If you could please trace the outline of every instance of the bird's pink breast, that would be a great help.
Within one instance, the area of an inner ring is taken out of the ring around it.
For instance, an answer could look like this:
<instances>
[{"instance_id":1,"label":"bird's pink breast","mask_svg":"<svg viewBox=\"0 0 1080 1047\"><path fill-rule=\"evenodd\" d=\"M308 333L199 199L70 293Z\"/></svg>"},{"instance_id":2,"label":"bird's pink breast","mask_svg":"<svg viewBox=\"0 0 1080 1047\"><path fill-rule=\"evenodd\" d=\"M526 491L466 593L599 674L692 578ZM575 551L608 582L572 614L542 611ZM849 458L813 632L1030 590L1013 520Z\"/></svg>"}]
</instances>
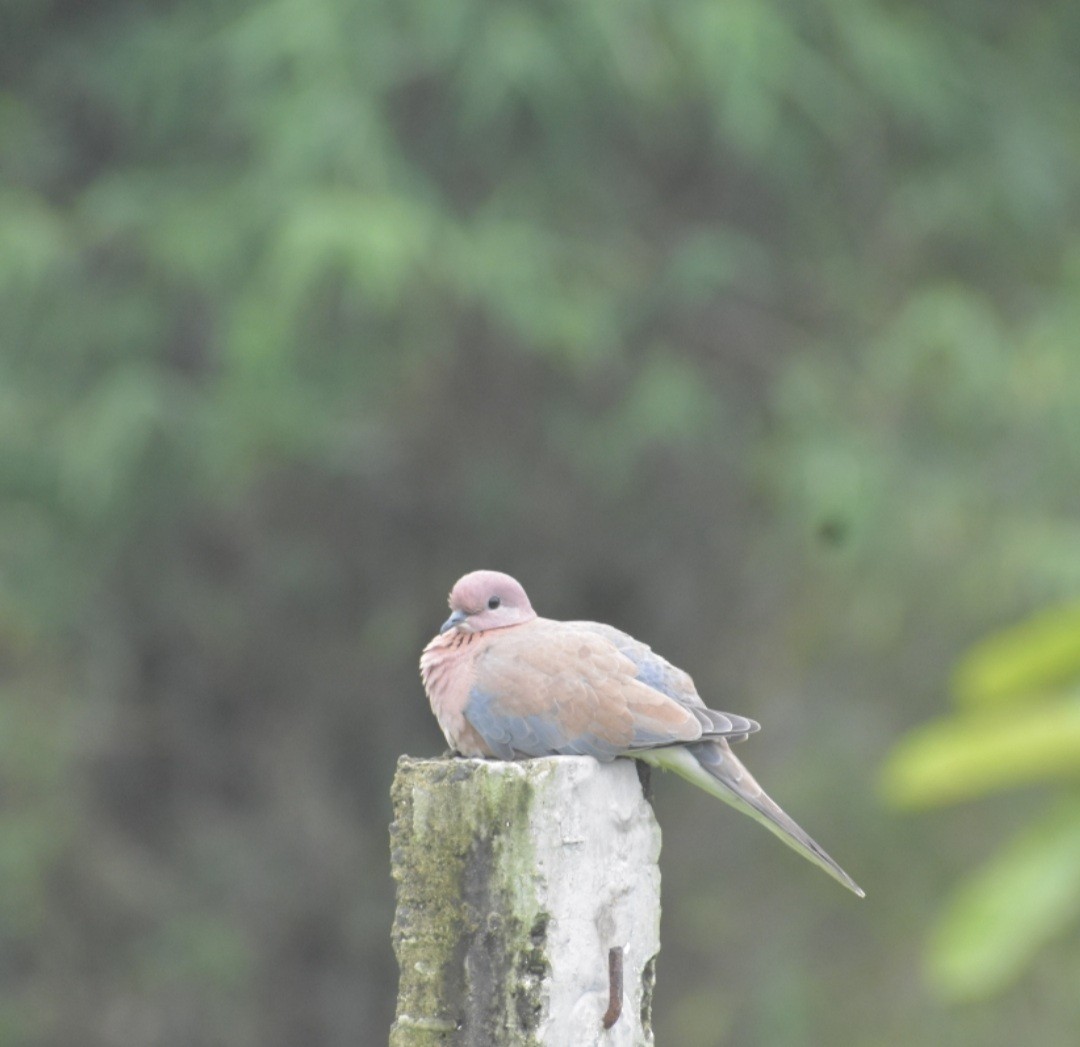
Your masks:
<instances>
[{"instance_id":1,"label":"bird's pink breast","mask_svg":"<svg viewBox=\"0 0 1080 1047\"><path fill-rule=\"evenodd\" d=\"M434 713L450 746L465 756L492 756L491 752L465 717L465 710L476 675L476 657L486 645L483 634L464 634L453 632L436 636L423 651L420 664L422 680Z\"/></svg>"}]
</instances>

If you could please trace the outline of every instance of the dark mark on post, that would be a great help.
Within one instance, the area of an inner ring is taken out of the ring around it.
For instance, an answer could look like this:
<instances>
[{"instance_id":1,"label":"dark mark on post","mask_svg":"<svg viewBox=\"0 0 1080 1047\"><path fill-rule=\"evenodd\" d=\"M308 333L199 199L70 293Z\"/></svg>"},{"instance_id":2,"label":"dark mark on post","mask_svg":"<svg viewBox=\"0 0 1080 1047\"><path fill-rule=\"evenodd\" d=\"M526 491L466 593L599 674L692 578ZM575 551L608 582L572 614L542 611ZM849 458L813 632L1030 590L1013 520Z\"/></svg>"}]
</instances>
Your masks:
<instances>
[{"instance_id":1,"label":"dark mark on post","mask_svg":"<svg viewBox=\"0 0 1080 1047\"><path fill-rule=\"evenodd\" d=\"M609 1006L601 1021L605 1030L610 1029L617 1021L621 1015L623 991L623 948L620 946L609 949Z\"/></svg>"}]
</instances>

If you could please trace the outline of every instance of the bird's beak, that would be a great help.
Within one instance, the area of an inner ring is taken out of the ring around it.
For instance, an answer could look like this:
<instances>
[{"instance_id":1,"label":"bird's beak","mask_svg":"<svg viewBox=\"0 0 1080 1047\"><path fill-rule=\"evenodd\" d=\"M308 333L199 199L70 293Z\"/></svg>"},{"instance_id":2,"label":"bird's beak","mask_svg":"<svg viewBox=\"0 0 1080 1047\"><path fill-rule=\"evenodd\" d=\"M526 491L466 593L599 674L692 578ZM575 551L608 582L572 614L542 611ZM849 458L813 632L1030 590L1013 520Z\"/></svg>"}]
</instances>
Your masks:
<instances>
[{"instance_id":1,"label":"bird's beak","mask_svg":"<svg viewBox=\"0 0 1080 1047\"><path fill-rule=\"evenodd\" d=\"M456 627L465 621L468 616L466 612L462 610L458 610L453 612L449 618L443 623L439 631L442 634Z\"/></svg>"}]
</instances>

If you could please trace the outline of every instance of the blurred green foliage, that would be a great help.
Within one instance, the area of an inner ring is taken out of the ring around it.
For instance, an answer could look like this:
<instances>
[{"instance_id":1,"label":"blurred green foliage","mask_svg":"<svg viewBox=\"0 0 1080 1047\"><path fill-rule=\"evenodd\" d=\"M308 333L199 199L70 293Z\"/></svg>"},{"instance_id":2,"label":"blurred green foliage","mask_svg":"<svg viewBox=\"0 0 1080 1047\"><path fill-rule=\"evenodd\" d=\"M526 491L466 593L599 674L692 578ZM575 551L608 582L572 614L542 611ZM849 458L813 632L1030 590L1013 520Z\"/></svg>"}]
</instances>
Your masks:
<instances>
[{"instance_id":1,"label":"blurred green foliage","mask_svg":"<svg viewBox=\"0 0 1080 1047\"><path fill-rule=\"evenodd\" d=\"M985 868L959 888L937 923L927 960L933 982L946 995L959 998L988 996L1019 976L1049 939L1067 932L1080 914L1080 804L1076 796L1080 775L1080 607L1070 603L980 641L959 664L953 682L959 710L954 716L916 729L899 744L885 770L885 794L896 804L918 807L977 797L1001 788L1033 782L1064 783L1065 798L1023 830Z\"/></svg>"},{"instance_id":2,"label":"blurred green foliage","mask_svg":"<svg viewBox=\"0 0 1080 1047\"><path fill-rule=\"evenodd\" d=\"M1009 824L1022 836L1006 885L1036 874L1038 852L1058 870L1006 965L1012 971L1073 894L1067 811L1041 826L1021 801L907 821L877 809L867 788L897 734L930 717L954 653L995 626L1080 592L1080 238L1074 220L1080 195L1080 9L1071 3L670 2L424 0L12 3L0 17L0 871L0 1040L37 1045L354 1044L389 1024L394 982L386 853L387 789L396 754L442 749L416 679L416 659L455 577L481 565L513 571L543 614L612 620L690 669L708 699L768 725L745 756L773 793L869 890L860 908L724 812L666 780L657 791L665 835L665 929L655 1017L660 1043L1072 1043L1080 949L1059 939L1025 979L1038 1004L1007 992L990 1005L947 1009L922 984L916 959L934 903ZM937 980L972 971L1003 891L990 887L959 912ZM1001 747L990 718L1017 714L1012 701L988 703L966 749L981 775ZM1068 716L1034 700L1015 726L1064 748ZM1019 757L1002 762L1000 785L1043 772Z\"/></svg>"}]
</instances>

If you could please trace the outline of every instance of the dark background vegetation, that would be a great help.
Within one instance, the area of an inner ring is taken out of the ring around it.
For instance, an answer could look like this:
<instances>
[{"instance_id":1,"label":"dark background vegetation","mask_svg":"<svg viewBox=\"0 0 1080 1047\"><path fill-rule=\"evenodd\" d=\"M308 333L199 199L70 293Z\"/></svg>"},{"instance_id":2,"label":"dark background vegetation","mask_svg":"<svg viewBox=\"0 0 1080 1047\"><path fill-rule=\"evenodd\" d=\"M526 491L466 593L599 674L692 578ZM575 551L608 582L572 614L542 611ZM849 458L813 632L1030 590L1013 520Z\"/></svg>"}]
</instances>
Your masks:
<instances>
[{"instance_id":1,"label":"dark background vegetation","mask_svg":"<svg viewBox=\"0 0 1080 1047\"><path fill-rule=\"evenodd\" d=\"M657 780L665 905L655 1022L661 1045L1074 1044L1079 1020L1080 940L1052 934L1015 979L958 998L925 955L949 894L1045 805L1040 787L915 814L896 810L878 788L896 742L946 707L951 668L977 637L1080 592L1080 7L1073 2L600 0L211 0L81 3L10 0L0 21L0 1043L96 1047L381 1043L394 1011L387 794L397 755L443 751L415 669L456 577L478 566L513 572L543 615L610 620L690 670L710 704L758 718L766 727L741 753L776 797L868 890L860 903L748 821L674 779Z\"/></svg>"}]
</instances>

